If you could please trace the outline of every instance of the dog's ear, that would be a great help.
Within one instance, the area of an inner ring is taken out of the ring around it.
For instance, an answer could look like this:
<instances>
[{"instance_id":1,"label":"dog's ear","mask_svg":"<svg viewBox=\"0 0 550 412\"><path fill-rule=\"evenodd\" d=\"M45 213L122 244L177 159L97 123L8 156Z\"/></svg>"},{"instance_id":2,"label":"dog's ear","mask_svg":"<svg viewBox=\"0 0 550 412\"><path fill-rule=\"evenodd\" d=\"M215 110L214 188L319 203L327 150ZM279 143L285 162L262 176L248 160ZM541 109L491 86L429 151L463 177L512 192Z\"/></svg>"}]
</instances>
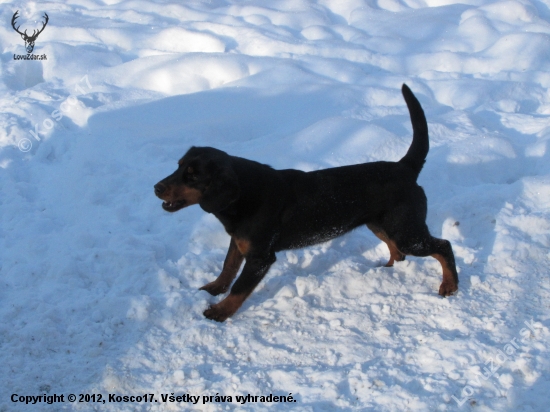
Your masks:
<instances>
[{"instance_id":1,"label":"dog's ear","mask_svg":"<svg viewBox=\"0 0 550 412\"><path fill-rule=\"evenodd\" d=\"M240 188L237 176L230 165L225 165L218 168L218 170L213 174L209 186L203 194L199 204L202 209L209 213L216 213L226 208L232 203L238 199L240 195Z\"/></svg>"}]
</instances>

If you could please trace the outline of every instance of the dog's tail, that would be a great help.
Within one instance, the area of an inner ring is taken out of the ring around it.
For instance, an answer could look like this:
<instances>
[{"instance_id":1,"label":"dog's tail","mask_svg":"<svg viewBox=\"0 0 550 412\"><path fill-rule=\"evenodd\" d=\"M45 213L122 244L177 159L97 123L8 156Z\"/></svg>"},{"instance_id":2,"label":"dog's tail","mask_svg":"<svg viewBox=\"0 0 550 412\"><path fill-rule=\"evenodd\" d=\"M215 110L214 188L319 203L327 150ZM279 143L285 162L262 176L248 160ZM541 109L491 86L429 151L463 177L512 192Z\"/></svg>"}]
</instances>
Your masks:
<instances>
[{"instance_id":1,"label":"dog's tail","mask_svg":"<svg viewBox=\"0 0 550 412\"><path fill-rule=\"evenodd\" d=\"M424 112L419 102L407 85L403 84L402 89L402 93L403 95L409 110L413 131L413 138L412 143L407 153L399 162L408 166L415 172L415 178L418 178L426 159L429 149L428 127Z\"/></svg>"}]
</instances>

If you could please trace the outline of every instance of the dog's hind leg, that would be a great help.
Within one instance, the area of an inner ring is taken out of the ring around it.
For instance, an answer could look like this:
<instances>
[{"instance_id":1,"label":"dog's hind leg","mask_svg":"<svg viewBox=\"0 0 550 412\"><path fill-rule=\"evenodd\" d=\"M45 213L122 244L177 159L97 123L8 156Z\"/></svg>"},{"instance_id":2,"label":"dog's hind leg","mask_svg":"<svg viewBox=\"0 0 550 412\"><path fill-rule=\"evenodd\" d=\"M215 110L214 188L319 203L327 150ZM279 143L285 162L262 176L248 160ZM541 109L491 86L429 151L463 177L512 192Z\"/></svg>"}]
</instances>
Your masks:
<instances>
[{"instance_id":1,"label":"dog's hind leg","mask_svg":"<svg viewBox=\"0 0 550 412\"><path fill-rule=\"evenodd\" d=\"M204 290L214 296L227 292L232 282L236 276L244 259L244 257L239 250L233 236L224 262L222 271L216 280L201 287L199 290Z\"/></svg>"},{"instance_id":2,"label":"dog's hind leg","mask_svg":"<svg viewBox=\"0 0 550 412\"><path fill-rule=\"evenodd\" d=\"M442 296L449 296L458 290L458 278L454 256L450 242L443 239L434 239L440 243L439 248L440 251L430 255L439 261L442 266L443 272L443 280L438 292Z\"/></svg>"},{"instance_id":3,"label":"dog's hind leg","mask_svg":"<svg viewBox=\"0 0 550 412\"><path fill-rule=\"evenodd\" d=\"M413 236L396 236L396 244L399 250L406 255L419 256L419 257L432 256L440 262L443 272L443 280L439 289L439 295L444 296L449 296L458 290L458 282L459 284L454 255L452 249L451 244L448 240L440 239L431 236L425 224L420 230L405 230L401 233L413 233Z\"/></svg>"},{"instance_id":4,"label":"dog's hind leg","mask_svg":"<svg viewBox=\"0 0 550 412\"><path fill-rule=\"evenodd\" d=\"M405 255L399 251L394 241L390 239L385 231L379 227L373 224L367 224L367 227L381 240L386 243L390 252L390 258L388 262L383 266L388 267L392 267L395 261L402 261L405 259Z\"/></svg>"}]
</instances>

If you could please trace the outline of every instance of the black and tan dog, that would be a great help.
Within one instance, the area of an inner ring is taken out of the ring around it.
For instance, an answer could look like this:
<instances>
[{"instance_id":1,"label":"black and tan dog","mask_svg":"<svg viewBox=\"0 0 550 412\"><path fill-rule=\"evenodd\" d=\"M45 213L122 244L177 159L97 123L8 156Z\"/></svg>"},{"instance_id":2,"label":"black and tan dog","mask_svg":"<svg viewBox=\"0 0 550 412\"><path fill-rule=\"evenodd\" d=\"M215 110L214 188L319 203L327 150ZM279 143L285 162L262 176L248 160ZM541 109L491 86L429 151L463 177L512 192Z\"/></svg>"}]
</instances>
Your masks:
<instances>
[{"instance_id":1,"label":"black and tan dog","mask_svg":"<svg viewBox=\"0 0 550 412\"><path fill-rule=\"evenodd\" d=\"M211 147L191 147L178 163L179 167L175 172L155 185L155 194L163 200L162 208L170 213L198 203L204 211L214 214L224 226L231 239L221 274L217 279L200 288L215 296L226 292L236 276L243 261L245 265L227 297L203 312L207 318L222 322L234 314L266 274L276 259L276 252L320 243L339 236L363 224L389 246L390 259L386 266L392 266L394 262L403 260L405 255L432 256L442 264L443 280L439 289L439 295L447 296L458 290L458 279L453 252L449 241L432 237L426 225L427 201L424 191L416 182L429 150L428 127L422 107L408 87L403 84L402 91L409 110L413 129L413 141L407 153L399 162L375 162L308 172L290 169L278 171L257 162L233 156Z\"/></svg>"}]
</instances>

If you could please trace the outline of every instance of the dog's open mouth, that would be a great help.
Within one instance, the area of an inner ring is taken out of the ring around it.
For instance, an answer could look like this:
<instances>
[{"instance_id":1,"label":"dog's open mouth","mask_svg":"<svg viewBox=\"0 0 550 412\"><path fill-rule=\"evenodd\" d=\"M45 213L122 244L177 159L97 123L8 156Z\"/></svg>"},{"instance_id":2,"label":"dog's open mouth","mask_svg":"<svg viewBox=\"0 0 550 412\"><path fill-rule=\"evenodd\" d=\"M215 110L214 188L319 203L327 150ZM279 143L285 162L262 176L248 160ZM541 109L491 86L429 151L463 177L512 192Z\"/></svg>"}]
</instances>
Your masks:
<instances>
[{"instance_id":1,"label":"dog's open mouth","mask_svg":"<svg viewBox=\"0 0 550 412\"><path fill-rule=\"evenodd\" d=\"M162 208L166 211L170 212L174 212L183 208L187 205L185 200L178 200L180 201L172 202L166 202L166 201L162 203Z\"/></svg>"}]
</instances>

